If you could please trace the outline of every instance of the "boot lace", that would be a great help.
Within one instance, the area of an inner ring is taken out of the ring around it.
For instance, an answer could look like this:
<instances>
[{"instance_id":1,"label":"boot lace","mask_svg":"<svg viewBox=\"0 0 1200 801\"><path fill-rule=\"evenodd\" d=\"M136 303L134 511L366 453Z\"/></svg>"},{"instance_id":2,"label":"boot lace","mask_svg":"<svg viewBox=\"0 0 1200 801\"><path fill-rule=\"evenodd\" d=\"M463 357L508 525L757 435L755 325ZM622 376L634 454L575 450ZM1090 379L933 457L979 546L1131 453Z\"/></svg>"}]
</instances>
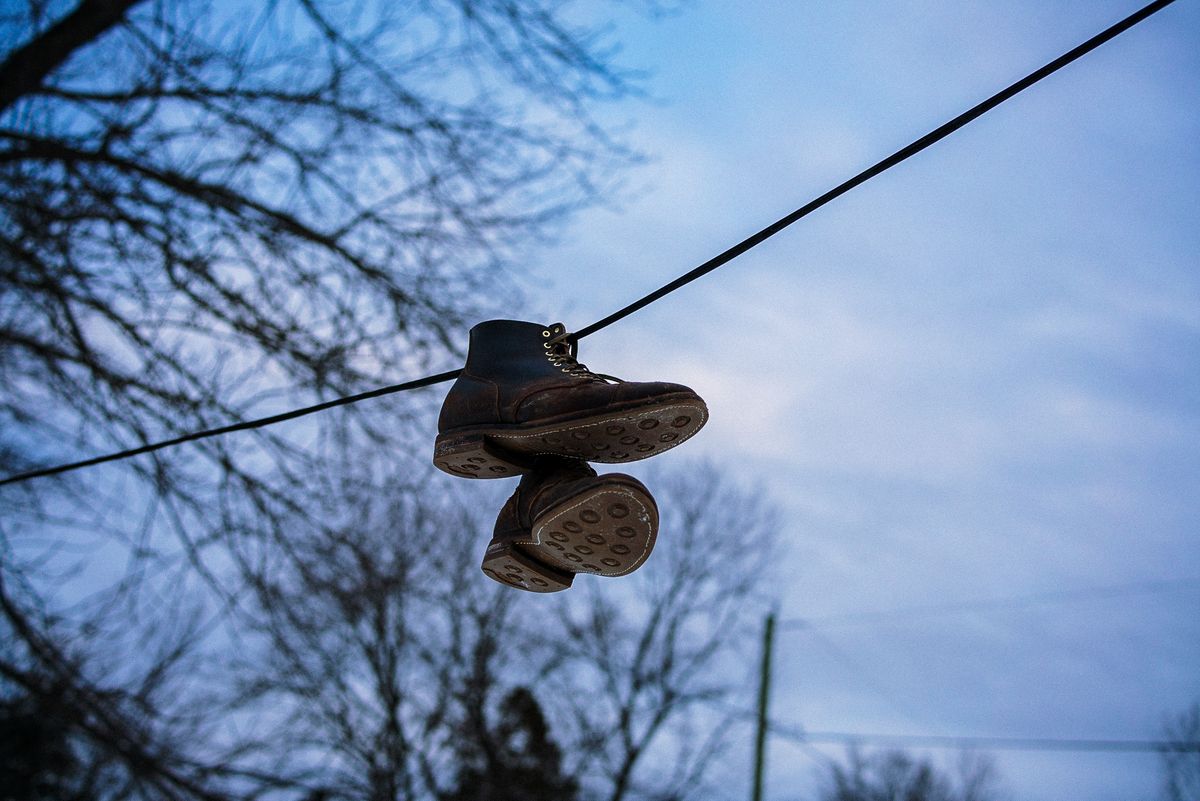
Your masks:
<instances>
[{"instance_id":1,"label":"boot lace","mask_svg":"<svg viewBox=\"0 0 1200 801\"><path fill-rule=\"evenodd\" d=\"M544 345L547 359L564 373L598 383L623 383L622 379L610 375L593 372L576 359L578 344L573 335L567 332L563 324L555 323L542 332L545 339Z\"/></svg>"}]
</instances>

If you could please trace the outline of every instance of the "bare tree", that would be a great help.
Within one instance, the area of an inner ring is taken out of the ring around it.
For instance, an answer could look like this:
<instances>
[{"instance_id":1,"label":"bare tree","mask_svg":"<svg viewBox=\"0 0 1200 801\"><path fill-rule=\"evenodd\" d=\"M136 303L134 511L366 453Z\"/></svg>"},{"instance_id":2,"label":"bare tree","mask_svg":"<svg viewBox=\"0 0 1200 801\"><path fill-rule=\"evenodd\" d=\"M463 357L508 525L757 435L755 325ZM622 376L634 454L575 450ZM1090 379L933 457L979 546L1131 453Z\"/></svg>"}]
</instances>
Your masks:
<instances>
[{"instance_id":1,"label":"bare tree","mask_svg":"<svg viewBox=\"0 0 1200 801\"><path fill-rule=\"evenodd\" d=\"M741 700L754 666L744 660L745 646L755 641L757 616L769 603L770 567L776 547L777 511L762 495L738 488L714 464L685 466L681 472L653 474L649 481L662 513L661 533L649 564L619 587L589 581L565 605L557 628L529 620L527 642L543 642L548 652L545 686L553 689L552 717L562 722L570 742L577 745L570 763L592 797L616 801L635 798L711 798L715 789L704 784L707 774L718 767L739 714L728 711L734 699Z\"/></svg>"},{"instance_id":2,"label":"bare tree","mask_svg":"<svg viewBox=\"0 0 1200 801\"><path fill-rule=\"evenodd\" d=\"M956 771L945 771L935 766L929 759L915 757L903 751L893 750L865 754L856 747L848 749L845 764L830 761L821 796L822 801L968 801L992 801L998 797L996 772L991 758L972 752L960 753Z\"/></svg>"},{"instance_id":3,"label":"bare tree","mask_svg":"<svg viewBox=\"0 0 1200 801\"><path fill-rule=\"evenodd\" d=\"M149 654L137 654L124 647L75 647L76 633L42 611L30 608L0 582L0 629L7 647L0 661L0 728L6 741L0 766L0 797L18 799L189 799L213 801L256 797L258 788L304 788L298 778L244 770L247 755L243 744L227 749L214 733L222 726L195 691L194 619L177 620L174 632L160 631L157 641L143 644Z\"/></svg>"},{"instance_id":4,"label":"bare tree","mask_svg":"<svg viewBox=\"0 0 1200 801\"><path fill-rule=\"evenodd\" d=\"M705 775L719 768L733 716L722 711L741 692L742 650L776 530L768 501L734 487L711 466L658 474L653 482L663 513L659 543L649 562L635 576L617 581L580 576L570 592L534 597L482 579L478 563L502 496L479 505L480 487L464 497L441 476L439 490L358 497L357 513L340 535L295 544L302 570L262 577L252 588L261 625L243 634L243 649L227 670L238 678L224 714L269 710L243 748L250 758L242 771L301 779L335 798L348 800L566 798L609 799L711 797ZM267 743L275 756L262 758Z\"/></svg>"},{"instance_id":5,"label":"bare tree","mask_svg":"<svg viewBox=\"0 0 1200 801\"><path fill-rule=\"evenodd\" d=\"M1166 801L1186 801L1200 797L1200 703L1194 703L1187 709L1169 719L1163 726L1163 734L1166 744L1160 750L1164 780L1163 796Z\"/></svg>"},{"instance_id":6,"label":"bare tree","mask_svg":"<svg viewBox=\"0 0 1200 801\"><path fill-rule=\"evenodd\" d=\"M505 677L515 652L502 646L515 598L479 575L478 558L488 517L450 488L435 492L396 482L386 494L356 496L355 514L335 526L335 534L298 538L288 569L257 574L249 585L254 611L242 636L244 647L228 667L236 690L226 702L229 714L271 710L253 737L255 743L270 744L277 774L298 775L318 765L319 788L331 798L368 801L439 798L458 768L464 740L489 745L491 715L500 694L514 687Z\"/></svg>"},{"instance_id":7,"label":"bare tree","mask_svg":"<svg viewBox=\"0 0 1200 801\"><path fill-rule=\"evenodd\" d=\"M603 191L613 166L630 160L593 116L600 103L634 91L595 32L572 27L559 3L537 0L231 4L83 0L69 7L32 0L0 14L3 41L13 43L0 65L0 469L9 472L89 451L131 445L386 383L456 362L451 333L505 290L502 268L518 247ZM476 563L501 497L476 514L420 466L429 438L411 427L427 403L409 394L240 438L219 440L75 477L3 488L0 527L0 589L4 598L0 690L4 714L61 754L56 768L17 760L28 782L69 798L85 777L99 777L114 797L152 799L446 799L518 762L565 795L609 799L698 797L723 745L725 713L711 711L740 678L736 654L775 528L760 498L731 488L713 467L659 479L664 528L652 562L627 581L580 580L570 594L534 599L482 580ZM531 738L559 758L522 763Z\"/></svg>"},{"instance_id":8,"label":"bare tree","mask_svg":"<svg viewBox=\"0 0 1200 801\"><path fill-rule=\"evenodd\" d=\"M578 796L578 780L563 773L562 751L549 736L549 728L540 703L527 687L516 687L500 702L498 722L485 728L482 737L465 737L459 749L459 766L453 787L441 796L439 801L574 801Z\"/></svg>"},{"instance_id":9,"label":"bare tree","mask_svg":"<svg viewBox=\"0 0 1200 801\"><path fill-rule=\"evenodd\" d=\"M522 246L604 191L614 170L631 160L593 116L601 104L634 91L603 36L570 23L564 4L542 0L187 3L160 0L27 1L0 9L0 358L0 470L4 475L61 459L133 445L392 382L459 361L452 332L511 291L503 267ZM260 649L288 619L266 602L319 579L320 559L352 539L356 500L396 489L389 477L412 464L396 454L427 449L427 436L412 429L429 402L410 394L310 419L307 423L201 444L86 473L0 488L0 583L5 595L0 697L13 721L42 721L84 775L101 765L122 798L305 797L315 765L255 734L291 709L252 719L269 694L240 671L242 655ZM402 637L372 654L381 667L413 644ZM374 573L326 580L412 581L377 564ZM361 614L391 615L408 591ZM233 674L247 681L233 697L223 682ZM346 756L363 756L361 737Z\"/></svg>"},{"instance_id":10,"label":"bare tree","mask_svg":"<svg viewBox=\"0 0 1200 801\"><path fill-rule=\"evenodd\" d=\"M533 0L315 3L303 0L263 4L82 0L73 6L31 0L7 6L0 27L11 47L0 66L0 469L7 473L85 453L129 446L388 383L457 361L455 330L506 291L502 264L571 209L594 199L627 155L590 116L599 102L628 95L630 85L595 32L570 26L559 4ZM42 524L52 518L89 532L105 489L124 507L139 488L159 495L150 532L169 530L199 559L206 545L237 533L265 537L319 495L312 478L349 461L370 481L388 467L388 449L412 447L406 424L423 407L408 396L323 416L307 425L244 436L239 443L214 441L132 464L133 489L119 466L81 478L4 488L5 506Z\"/></svg>"}]
</instances>

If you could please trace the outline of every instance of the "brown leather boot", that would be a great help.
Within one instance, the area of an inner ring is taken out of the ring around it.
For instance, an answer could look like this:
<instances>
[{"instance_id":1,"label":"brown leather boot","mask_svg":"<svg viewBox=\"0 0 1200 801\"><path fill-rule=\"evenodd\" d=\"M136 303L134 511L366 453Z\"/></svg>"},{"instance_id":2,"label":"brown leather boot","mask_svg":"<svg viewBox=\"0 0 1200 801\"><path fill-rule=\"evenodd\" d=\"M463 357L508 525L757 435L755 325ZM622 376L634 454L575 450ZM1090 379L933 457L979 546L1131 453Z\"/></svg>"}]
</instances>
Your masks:
<instances>
[{"instance_id":1,"label":"brown leather boot","mask_svg":"<svg viewBox=\"0 0 1200 801\"><path fill-rule=\"evenodd\" d=\"M705 424L708 411L702 399L687 386L661 382L628 382L591 371L575 360L566 330L560 323L548 326L527 322L498 320L481 323L471 329L467 363L443 403L433 461L437 467L456 476L474 478L501 478L528 471L535 456L547 454L606 463L620 463L646 458L684 442Z\"/></svg>"},{"instance_id":2,"label":"brown leather boot","mask_svg":"<svg viewBox=\"0 0 1200 801\"><path fill-rule=\"evenodd\" d=\"M598 475L585 461L545 456L536 460L500 513L482 564L483 573L504 584L534 592L554 592L570 587L575 573L591 573L603 576L624 576L641 566L654 547L658 526L658 510L649 490L635 478L621 474Z\"/></svg>"}]
</instances>

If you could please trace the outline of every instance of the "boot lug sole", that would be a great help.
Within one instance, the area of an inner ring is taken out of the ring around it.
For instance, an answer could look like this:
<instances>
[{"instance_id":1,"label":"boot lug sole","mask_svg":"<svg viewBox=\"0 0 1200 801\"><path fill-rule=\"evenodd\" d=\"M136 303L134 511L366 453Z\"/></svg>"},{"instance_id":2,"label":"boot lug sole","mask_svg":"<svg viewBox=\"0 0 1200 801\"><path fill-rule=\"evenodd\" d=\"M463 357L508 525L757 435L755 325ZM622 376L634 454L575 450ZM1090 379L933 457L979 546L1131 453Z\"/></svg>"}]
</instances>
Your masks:
<instances>
[{"instance_id":1,"label":"boot lug sole","mask_svg":"<svg viewBox=\"0 0 1200 801\"><path fill-rule=\"evenodd\" d=\"M599 488L580 494L544 512L535 522L528 542L492 541L485 554L482 569L488 577L507 586L538 593L556 592L570 588L575 573L589 573L606 577L622 576L633 572L646 561L656 542L658 515L653 501L644 492L626 486Z\"/></svg>"},{"instance_id":2,"label":"boot lug sole","mask_svg":"<svg viewBox=\"0 0 1200 801\"><path fill-rule=\"evenodd\" d=\"M538 560L560 570L611 577L627 575L642 565L654 547L657 530L657 510L650 498L632 487L603 487L583 494L550 509L536 520L532 532L533 543L521 547L535 555Z\"/></svg>"},{"instance_id":3,"label":"boot lug sole","mask_svg":"<svg viewBox=\"0 0 1200 801\"><path fill-rule=\"evenodd\" d=\"M562 571L541 563L523 553L513 542L494 543L487 548L481 568L486 576L507 586L535 593L550 593L565 590L571 586L574 576L572 572Z\"/></svg>"},{"instance_id":4,"label":"boot lug sole","mask_svg":"<svg viewBox=\"0 0 1200 801\"><path fill-rule=\"evenodd\" d=\"M458 477L479 479L504 478L520 475L526 472L530 467L522 455L505 451L479 432L466 433L449 433L440 435L436 438L433 462L435 466L445 472Z\"/></svg>"},{"instance_id":5,"label":"boot lug sole","mask_svg":"<svg viewBox=\"0 0 1200 801\"><path fill-rule=\"evenodd\" d=\"M434 465L454 476L470 478L504 478L527 472L529 461L540 455L556 455L599 463L619 464L644 459L675 447L693 436L707 421L707 408L700 399L692 401L675 401L664 405L601 413L581 419L531 426L512 425L480 426L439 435L435 445Z\"/></svg>"}]
</instances>

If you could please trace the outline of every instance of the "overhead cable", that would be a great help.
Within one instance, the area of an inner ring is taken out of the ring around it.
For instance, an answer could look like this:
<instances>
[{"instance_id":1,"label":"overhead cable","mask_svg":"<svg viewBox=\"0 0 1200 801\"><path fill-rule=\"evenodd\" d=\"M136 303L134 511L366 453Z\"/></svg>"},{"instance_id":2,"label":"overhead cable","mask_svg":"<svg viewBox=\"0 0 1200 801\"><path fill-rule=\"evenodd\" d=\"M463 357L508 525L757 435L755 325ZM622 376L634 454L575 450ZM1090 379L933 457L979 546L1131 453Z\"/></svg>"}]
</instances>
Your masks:
<instances>
[{"instance_id":1,"label":"overhead cable","mask_svg":"<svg viewBox=\"0 0 1200 801\"><path fill-rule=\"evenodd\" d=\"M234 432L259 428L294 419L332 408L351 404L359 401L432 385L454 379L462 369L458 369L360 393L269 416L178 436L174 438L75 462L23 472L0 480L0 486L32 479L66 472L108 462L126 459L181 444Z\"/></svg>"},{"instance_id":2,"label":"overhead cable","mask_svg":"<svg viewBox=\"0 0 1200 801\"><path fill-rule=\"evenodd\" d=\"M1035 737L910 734L809 730L802 726L783 723L775 719L768 719L767 724L768 733L800 745L832 744L908 748L944 748L962 750L985 750L1132 753L1200 753L1200 740L1174 739L1155 740L1149 739ZM723 702L711 702L714 707L727 709L734 718L746 721L756 721L758 716L756 712Z\"/></svg>"},{"instance_id":3,"label":"overhead cable","mask_svg":"<svg viewBox=\"0 0 1200 801\"><path fill-rule=\"evenodd\" d=\"M1078 59L1169 5L1176 0L1156 0L918 139L718 255L636 301L571 335L571 340L575 342L624 318L729 262L845 193L936 143L1032 85ZM461 368L270 416L197 432L101 456L20 473L0 479L0 486L129 458L185 443L238 431L256 429L364 400L428 386L451 380L459 374Z\"/></svg>"},{"instance_id":4,"label":"overhead cable","mask_svg":"<svg viewBox=\"0 0 1200 801\"><path fill-rule=\"evenodd\" d=\"M1032 85L1086 54L1174 2L1174 0L1156 0L1037 70L1000 91L920 138L701 265L640 299L577 332L574 337L581 338L601 330L725 264L845 193L936 143Z\"/></svg>"},{"instance_id":5,"label":"overhead cable","mask_svg":"<svg viewBox=\"0 0 1200 801\"><path fill-rule=\"evenodd\" d=\"M947 748L963 750L983 750L1090 752L1159 753L1170 752L1200 752L1200 741L1188 741L1117 739L1053 738L974 736L907 735L829 731L809 731L802 728L772 722L769 727L772 733L786 739L805 744L859 744L908 748Z\"/></svg>"}]
</instances>

